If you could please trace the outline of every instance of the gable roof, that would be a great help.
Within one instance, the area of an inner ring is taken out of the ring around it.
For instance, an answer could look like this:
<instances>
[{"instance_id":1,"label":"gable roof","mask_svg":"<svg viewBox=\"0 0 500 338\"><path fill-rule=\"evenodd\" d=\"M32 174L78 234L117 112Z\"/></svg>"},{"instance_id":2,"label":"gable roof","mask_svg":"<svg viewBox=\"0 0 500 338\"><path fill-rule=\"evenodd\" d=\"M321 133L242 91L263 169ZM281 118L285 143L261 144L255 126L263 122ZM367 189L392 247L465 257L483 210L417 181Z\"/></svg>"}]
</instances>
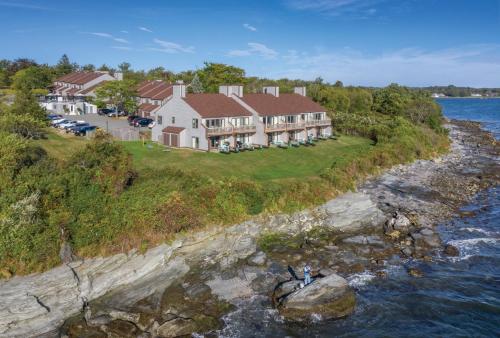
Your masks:
<instances>
[{"instance_id":1,"label":"gable roof","mask_svg":"<svg viewBox=\"0 0 500 338\"><path fill-rule=\"evenodd\" d=\"M86 95L87 94L93 91L98 87L101 86L107 82L109 81L101 81L103 82L99 82L99 83L85 89L81 90L78 94Z\"/></svg>"},{"instance_id":2,"label":"gable roof","mask_svg":"<svg viewBox=\"0 0 500 338\"><path fill-rule=\"evenodd\" d=\"M163 100L167 98L173 94L173 89L172 85L163 81L159 80L152 80L148 81L144 81L137 87L138 97L151 99L156 100Z\"/></svg>"},{"instance_id":3,"label":"gable roof","mask_svg":"<svg viewBox=\"0 0 500 338\"><path fill-rule=\"evenodd\" d=\"M57 82L65 82L65 83L81 85L85 84L104 75L106 75L106 73L102 72L74 72L69 74L68 74L61 77L55 80Z\"/></svg>"},{"instance_id":4,"label":"gable roof","mask_svg":"<svg viewBox=\"0 0 500 338\"><path fill-rule=\"evenodd\" d=\"M240 99L257 111L258 114L264 116L293 115L309 112L324 112L326 109L309 98L298 94L280 94L278 98L270 94L246 94Z\"/></svg>"},{"instance_id":5,"label":"gable roof","mask_svg":"<svg viewBox=\"0 0 500 338\"><path fill-rule=\"evenodd\" d=\"M234 100L222 94L202 93L198 94L188 94L182 99L204 118L234 117L239 116L252 116L252 114Z\"/></svg>"},{"instance_id":6,"label":"gable roof","mask_svg":"<svg viewBox=\"0 0 500 338\"><path fill-rule=\"evenodd\" d=\"M138 110L140 111L144 111L145 112L150 113L155 110L159 108L160 106L152 104L147 103L143 103L138 106Z\"/></svg>"},{"instance_id":7,"label":"gable roof","mask_svg":"<svg viewBox=\"0 0 500 338\"><path fill-rule=\"evenodd\" d=\"M163 129L162 128L162 132L178 134L184 130L186 128L180 127L169 126Z\"/></svg>"}]
</instances>

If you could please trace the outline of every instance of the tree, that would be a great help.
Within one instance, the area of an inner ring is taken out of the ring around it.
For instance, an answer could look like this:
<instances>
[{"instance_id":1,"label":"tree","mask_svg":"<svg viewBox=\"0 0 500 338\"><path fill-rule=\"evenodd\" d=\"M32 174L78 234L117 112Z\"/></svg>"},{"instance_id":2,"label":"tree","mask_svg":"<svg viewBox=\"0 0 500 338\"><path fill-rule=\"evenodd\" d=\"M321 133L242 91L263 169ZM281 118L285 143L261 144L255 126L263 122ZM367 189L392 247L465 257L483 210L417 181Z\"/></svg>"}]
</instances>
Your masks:
<instances>
[{"instance_id":1,"label":"tree","mask_svg":"<svg viewBox=\"0 0 500 338\"><path fill-rule=\"evenodd\" d=\"M337 80L334 85L334 87L344 88L342 87L344 87L342 81L338 80Z\"/></svg>"},{"instance_id":2,"label":"tree","mask_svg":"<svg viewBox=\"0 0 500 338\"><path fill-rule=\"evenodd\" d=\"M110 81L105 83L97 88L95 92L96 94L96 104L99 105L108 104L117 109L132 112L136 110L137 106L135 98L137 95L133 81L127 80L121 81Z\"/></svg>"},{"instance_id":3,"label":"tree","mask_svg":"<svg viewBox=\"0 0 500 338\"><path fill-rule=\"evenodd\" d=\"M112 69L105 64L101 65L98 69L100 71L105 71L110 72L111 70Z\"/></svg>"},{"instance_id":4,"label":"tree","mask_svg":"<svg viewBox=\"0 0 500 338\"><path fill-rule=\"evenodd\" d=\"M191 89L193 93L203 93L204 89L203 90L203 85L200 80L198 74L195 74L195 75L191 83Z\"/></svg>"},{"instance_id":5,"label":"tree","mask_svg":"<svg viewBox=\"0 0 500 338\"><path fill-rule=\"evenodd\" d=\"M89 71L87 72L95 71L95 66L92 64L88 64L81 67L82 72L83 71Z\"/></svg>"},{"instance_id":6,"label":"tree","mask_svg":"<svg viewBox=\"0 0 500 338\"><path fill-rule=\"evenodd\" d=\"M27 88L31 90L36 89L46 88L52 83L53 79L53 73L51 69L47 66L31 66L31 67L18 71L12 78L12 85L13 89L20 90L23 88Z\"/></svg>"},{"instance_id":7,"label":"tree","mask_svg":"<svg viewBox=\"0 0 500 338\"><path fill-rule=\"evenodd\" d=\"M146 76L148 80L160 80L171 81L175 78L173 72L167 70L163 67L160 66L152 69L147 72Z\"/></svg>"},{"instance_id":8,"label":"tree","mask_svg":"<svg viewBox=\"0 0 500 338\"><path fill-rule=\"evenodd\" d=\"M131 64L127 62L122 62L122 63L118 65L119 70L124 74L130 71L131 71Z\"/></svg>"},{"instance_id":9,"label":"tree","mask_svg":"<svg viewBox=\"0 0 500 338\"><path fill-rule=\"evenodd\" d=\"M201 81L204 85L205 91L216 93L220 85L227 84L235 84L244 83L245 77L245 71L240 68L223 64L216 63L212 63L204 62L205 67L198 72Z\"/></svg>"},{"instance_id":10,"label":"tree","mask_svg":"<svg viewBox=\"0 0 500 338\"><path fill-rule=\"evenodd\" d=\"M411 96L408 88L400 86L396 84L392 84L387 87L375 91L373 97L373 104L374 110L380 113L394 116L399 115L403 115L406 106L411 98Z\"/></svg>"},{"instance_id":11,"label":"tree","mask_svg":"<svg viewBox=\"0 0 500 338\"><path fill-rule=\"evenodd\" d=\"M6 109L2 109L0 113L0 131L17 134L25 138L40 138L44 133L43 128L47 126L47 117L45 109L41 107L29 87L22 87L16 91L14 103Z\"/></svg>"},{"instance_id":12,"label":"tree","mask_svg":"<svg viewBox=\"0 0 500 338\"><path fill-rule=\"evenodd\" d=\"M63 55L56 65L55 69L57 76L62 76L68 74L77 70L78 66L75 64L70 62L69 57L65 54L63 54Z\"/></svg>"},{"instance_id":13,"label":"tree","mask_svg":"<svg viewBox=\"0 0 500 338\"><path fill-rule=\"evenodd\" d=\"M367 90L359 88L350 88L348 91L349 101L350 99L349 113L366 113L370 112L373 104L373 98L371 93Z\"/></svg>"}]
</instances>

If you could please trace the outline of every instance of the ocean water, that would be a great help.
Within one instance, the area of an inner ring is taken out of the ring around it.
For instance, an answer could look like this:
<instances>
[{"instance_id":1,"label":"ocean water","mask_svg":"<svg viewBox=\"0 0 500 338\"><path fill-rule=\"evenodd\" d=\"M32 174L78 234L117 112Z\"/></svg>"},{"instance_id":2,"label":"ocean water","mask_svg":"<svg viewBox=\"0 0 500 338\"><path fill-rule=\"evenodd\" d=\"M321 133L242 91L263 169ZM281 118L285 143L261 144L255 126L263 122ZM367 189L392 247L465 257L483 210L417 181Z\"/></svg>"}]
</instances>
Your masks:
<instances>
[{"instance_id":1,"label":"ocean water","mask_svg":"<svg viewBox=\"0 0 500 338\"><path fill-rule=\"evenodd\" d=\"M219 334L224 337L500 337L500 186L479 193L471 204L462 208L475 214L466 218L457 218L438 226L442 239L458 247L460 251L460 257L438 257L432 262L408 261L403 265L387 266L387 278L382 279L365 272L348 278L350 285L357 290L357 306L354 314L346 319L334 321L317 321L314 325L304 326L286 324L270 306L268 299L260 297L245 301L239 310L228 315L225 319L226 326ZM474 120L482 122L484 127L500 138L500 99L443 99L438 101L442 106L445 115L450 118ZM407 267L417 267L425 273L423 278L408 277Z\"/></svg>"}]
</instances>

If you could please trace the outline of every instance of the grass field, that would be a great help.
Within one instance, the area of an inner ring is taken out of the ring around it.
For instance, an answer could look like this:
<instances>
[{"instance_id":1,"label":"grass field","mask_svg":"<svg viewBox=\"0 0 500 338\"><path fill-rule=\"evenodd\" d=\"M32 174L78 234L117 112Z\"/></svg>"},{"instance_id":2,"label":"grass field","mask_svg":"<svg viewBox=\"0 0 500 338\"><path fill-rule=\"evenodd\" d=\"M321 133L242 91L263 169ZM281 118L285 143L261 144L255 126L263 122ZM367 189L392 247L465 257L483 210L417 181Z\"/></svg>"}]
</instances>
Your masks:
<instances>
[{"instance_id":1,"label":"grass field","mask_svg":"<svg viewBox=\"0 0 500 338\"><path fill-rule=\"evenodd\" d=\"M371 150L371 141L363 138L347 136L343 136L337 140L318 141L316 146L283 149L279 148L273 148L236 153L226 154L198 152L186 149L176 149L166 152L164 147L152 143L145 145L141 142L121 142L133 156L136 168L140 170L146 168L154 169L168 166L181 169L194 170L215 178L221 178L230 176L239 177L260 181L280 179L299 178L318 175L322 169L329 167L334 163L340 166L350 161L358 156Z\"/></svg>"},{"instance_id":2,"label":"grass field","mask_svg":"<svg viewBox=\"0 0 500 338\"><path fill-rule=\"evenodd\" d=\"M145 169L161 169L167 167L172 167L190 171L194 171L218 179L231 176L261 181L309 177L318 175L320 171L331 166L334 162L338 167L347 163L372 149L371 141L364 138L349 136L343 136L336 140L318 141L315 146L284 149L274 148L227 154L199 152L187 149L173 149L166 152L164 147L151 142L145 143L138 141L126 141L120 142L132 156L135 168L140 172ZM65 159L87 142L85 138L62 134L56 131L50 130L47 139L36 141L51 155L60 159Z\"/></svg>"}]
</instances>

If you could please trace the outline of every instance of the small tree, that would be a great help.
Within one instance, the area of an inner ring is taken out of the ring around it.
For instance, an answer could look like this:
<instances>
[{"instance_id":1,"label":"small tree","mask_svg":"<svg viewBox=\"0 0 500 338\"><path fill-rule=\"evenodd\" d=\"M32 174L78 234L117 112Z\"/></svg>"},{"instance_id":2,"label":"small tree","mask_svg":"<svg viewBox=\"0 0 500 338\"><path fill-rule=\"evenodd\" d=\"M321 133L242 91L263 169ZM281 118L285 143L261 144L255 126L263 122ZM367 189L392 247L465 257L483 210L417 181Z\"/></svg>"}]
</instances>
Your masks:
<instances>
[{"instance_id":1,"label":"small tree","mask_svg":"<svg viewBox=\"0 0 500 338\"><path fill-rule=\"evenodd\" d=\"M129 80L125 80L123 81L110 81L97 88L95 92L96 94L96 102L98 106L102 106L104 102L110 105L119 110L125 110L129 112L136 111L137 105L135 98L137 95L133 82Z\"/></svg>"},{"instance_id":2,"label":"small tree","mask_svg":"<svg viewBox=\"0 0 500 338\"><path fill-rule=\"evenodd\" d=\"M55 65L56 74L59 76L65 75L75 71L78 67L79 66L74 63L72 64L69 59L69 58L65 53L58 62L56 66Z\"/></svg>"},{"instance_id":3,"label":"small tree","mask_svg":"<svg viewBox=\"0 0 500 338\"><path fill-rule=\"evenodd\" d=\"M203 85L200 80L198 74L196 73L191 83L191 89L193 93L203 93L204 91Z\"/></svg>"}]
</instances>

